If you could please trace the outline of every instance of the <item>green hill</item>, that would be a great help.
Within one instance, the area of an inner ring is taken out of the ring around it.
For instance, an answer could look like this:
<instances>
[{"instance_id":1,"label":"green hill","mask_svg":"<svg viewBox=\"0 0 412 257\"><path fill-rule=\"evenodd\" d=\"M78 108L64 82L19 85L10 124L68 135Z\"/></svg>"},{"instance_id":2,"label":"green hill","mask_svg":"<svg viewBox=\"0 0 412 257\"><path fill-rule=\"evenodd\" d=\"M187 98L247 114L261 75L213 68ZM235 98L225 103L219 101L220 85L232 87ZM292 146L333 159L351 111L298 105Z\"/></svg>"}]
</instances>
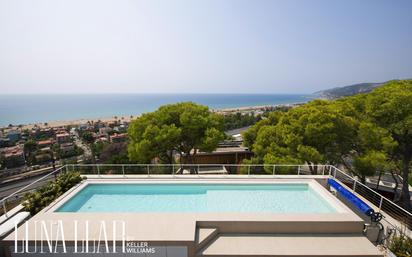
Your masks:
<instances>
[{"instance_id":1,"label":"green hill","mask_svg":"<svg viewBox=\"0 0 412 257\"><path fill-rule=\"evenodd\" d=\"M357 94L369 92L376 88L388 82L383 82L379 83L362 83L339 87L320 91L313 93L323 98L332 99L341 98L339 97L349 96Z\"/></svg>"}]
</instances>

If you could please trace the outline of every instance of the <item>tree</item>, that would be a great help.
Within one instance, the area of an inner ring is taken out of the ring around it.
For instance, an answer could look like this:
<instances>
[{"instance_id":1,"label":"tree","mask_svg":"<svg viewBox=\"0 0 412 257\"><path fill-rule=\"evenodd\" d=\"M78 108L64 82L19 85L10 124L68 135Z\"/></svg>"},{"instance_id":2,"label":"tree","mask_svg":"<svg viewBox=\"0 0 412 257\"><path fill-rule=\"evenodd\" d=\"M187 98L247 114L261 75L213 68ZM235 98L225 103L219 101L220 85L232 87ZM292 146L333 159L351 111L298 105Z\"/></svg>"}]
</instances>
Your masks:
<instances>
[{"instance_id":1,"label":"tree","mask_svg":"<svg viewBox=\"0 0 412 257\"><path fill-rule=\"evenodd\" d=\"M351 170L357 171L359 175L360 173L362 183L365 183L366 177L367 176L371 176L375 175L377 170L382 170L387 160L385 153L378 151L370 151L362 155L359 156L353 160L353 169Z\"/></svg>"},{"instance_id":2,"label":"tree","mask_svg":"<svg viewBox=\"0 0 412 257\"><path fill-rule=\"evenodd\" d=\"M127 155L127 143L125 142L121 142L117 143L114 143L105 145L101 151L100 155L99 156L100 161L104 163L115 164L124 164L129 162Z\"/></svg>"},{"instance_id":3,"label":"tree","mask_svg":"<svg viewBox=\"0 0 412 257\"><path fill-rule=\"evenodd\" d=\"M326 162L335 163L339 160L342 152L348 152L351 147L336 142L347 142L353 135L353 121L350 117L340 114L329 102L317 100L309 103L292 109L287 112L277 112L269 116L269 118L260 122L253 127L251 131L245 134L246 145L252 143L252 149L261 162L268 164L282 163L308 164L310 169L313 174L317 173L317 164Z\"/></svg>"},{"instance_id":4,"label":"tree","mask_svg":"<svg viewBox=\"0 0 412 257\"><path fill-rule=\"evenodd\" d=\"M261 115L254 115L253 113L249 113L243 114L239 112L235 112L237 113L231 113L223 115L222 116L223 120L224 128L225 131L229 130L236 129L253 125L261 119Z\"/></svg>"},{"instance_id":5,"label":"tree","mask_svg":"<svg viewBox=\"0 0 412 257\"><path fill-rule=\"evenodd\" d=\"M24 145L24 153L27 164L31 165L36 162L35 161L35 160L33 152L35 152L37 148L37 143L33 140L28 140Z\"/></svg>"},{"instance_id":6,"label":"tree","mask_svg":"<svg viewBox=\"0 0 412 257\"><path fill-rule=\"evenodd\" d=\"M24 151L26 156L29 157L30 157L32 152L34 152L37 148L37 143L33 140L27 140L29 141L25 142L24 147Z\"/></svg>"},{"instance_id":7,"label":"tree","mask_svg":"<svg viewBox=\"0 0 412 257\"><path fill-rule=\"evenodd\" d=\"M91 160L92 164L95 164L96 162L95 157L96 153L94 144L95 140L95 139L92 133L88 132L83 132L81 135L82 140L87 144L88 144L91 152Z\"/></svg>"},{"instance_id":8,"label":"tree","mask_svg":"<svg viewBox=\"0 0 412 257\"><path fill-rule=\"evenodd\" d=\"M93 134L89 132L83 132L81 135L82 140L86 143L89 144L93 144L95 140Z\"/></svg>"},{"instance_id":9,"label":"tree","mask_svg":"<svg viewBox=\"0 0 412 257\"><path fill-rule=\"evenodd\" d=\"M150 163L152 159L158 157L162 163L173 163L173 151L178 144L181 133L181 129L179 129L173 124L169 125L165 124L156 124L160 121L155 117L159 116L156 112L143 115L130 124L128 132L130 140L128 147L128 154L130 160L142 163Z\"/></svg>"},{"instance_id":10,"label":"tree","mask_svg":"<svg viewBox=\"0 0 412 257\"><path fill-rule=\"evenodd\" d=\"M190 102L180 103L162 106L157 111L144 114L131 122L128 132L129 136L128 154L131 161L148 162L156 158L165 163L173 163L173 152L179 153L181 157L185 155L191 164L193 161L193 157L199 150L208 152L213 151L224 137L221 119L218 115L211 112L207 106L200 105Z\"/></svg>"},{"instance_id":11,"label":"tree","mask_svg":"<svg viewBox=\"0 0 412 257\"><path fill-rule=\"evenodd\" d=\"M383 170L390 170L393 175L395 167L399 166L403 180L401 200L404 207L411 210L409 186L412 156L412 80L401 80L399 81L392 81L368 93L331 101L322 101L316 100L292 109L285 113L270 114L268 119L263 119L244 134L245 143L257 154L253 161L271 164L276 163L299 163L304 162L310 165L318 163L343 164L349 171L358 176L364 181L369 176L375 175L377 171L381 174ZM313 168L311 172L316 172Z\"/></svg>"},{"instance_id":12,"label":"tree","mask_svg":"<svg viewBox=\"0 0 412 257\"><path fill-rule=\"evenodd\" d=\"M5 159L2 154L1 156L0 154L0 170L3 169L7 168L6 167L6 164Z\"/></svg>"},{"instance_id":13,"label":"tree","mask_svg":"<svg viewBox=\"0 0 412 257\"><path fill-rule=\"evenodd\" d=\"M367 176L374 175L376 170L384 168L388 160L387 153L395 145L389 133L384 129L367 120L358 105L358 98L347 98L339 101L324 101L316 100L283 113L276 113L269 115L269 119L261 121L245 134L245 140L247 144L252 144L252 148L256 155L255 161L271 164L278 163L307 164L313 175L317 173L317 164L323 163L336 164L344 164L347 169L358 176L364 182Z\"/></svg>"},{"instance_id":14,"label":"tree","mask_svg":"<svg viewBox=\"0 0 412 257\"><path fill-rule=\"evenodd\" d=\"M390 153L394 159L401 161L401 173L403 181L401 198L403 206L410 210L411 208L409 189L409 174L411 169L412 153L412 80L401 80L399 81L393 81L376 89L366 96L365 103L365 112L370 119L379 126L389 131L391 136L397 144Z\"/></svg>"},{"instance_id":15,"label":"tree","mask_svg":"<svg viewBox=\"0 0 412 257\"><path fill-rule=\"evenodd\" d=\"M281 117L284 113L279 111L275 111L269 113L266 118L259 121L254 125L244 132L242 136L243 136L244 144L246 146L251 150L253 150L253 145L256 140L259 130L265 126L270 125L276 125Z\"/></svg>"},{"instance_id":16,"label":"tree","mask_svg":"<svg viewBox=\"0 0 412 257\"><path fill-rule=\"evenodd\" d=\"M356 175L365 183L366 177L376 175L376 171L381 175L382 171L390 168L392 164L388 154L396 144L388 131L384 128L380 127L369 119L364 109L366 94L362 94L356 96L344 98L336 101L331 102L331 106L341 114L351 118L353 120L350 124L352 132L351 136L342 141L336 142L341 145L340 158L337 163L344 165L347 170Z\"/></svg>"}]
</instances>

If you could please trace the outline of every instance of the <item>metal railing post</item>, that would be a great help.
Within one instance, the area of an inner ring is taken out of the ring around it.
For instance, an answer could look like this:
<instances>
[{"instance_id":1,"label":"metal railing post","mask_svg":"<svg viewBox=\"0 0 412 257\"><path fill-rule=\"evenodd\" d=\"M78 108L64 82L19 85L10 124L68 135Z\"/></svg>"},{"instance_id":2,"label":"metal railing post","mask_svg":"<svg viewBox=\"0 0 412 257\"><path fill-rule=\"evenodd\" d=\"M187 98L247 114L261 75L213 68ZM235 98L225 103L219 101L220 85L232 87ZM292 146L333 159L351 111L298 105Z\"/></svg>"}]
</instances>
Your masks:
<instances>
[{"instance_id":1,"label":"metal railing post","mask_svg":"<svg viewBox=\"0 0 412 257\"><path fill-rule=\"evenodd\" d=\"M276 169L276 165L273 165L273 175L275 175Z\"/></svg>"},{"instance_id":2,"label":"metal railing post","mask_svg":"<svg viewBox=\"0 0 412 257\"><path fill-rule=\"evenodd\" d=\"M358 182L354 179L353 191L356 192L356 183Z\"/></svg>"},{"instance_id":3,"label":"metal railing post","mask_svg":"<svg viewBox=\"0 0 412 257\"><path fill-rule=\"evenodd\" d=\"M325 175L325 165L323 165L322 171L322 175Z\"/></svg>"},{"instance_id":4,"label":"metal railing post","mask_svg":"<svg viewBox=\"0 0 412 257\"><path fill-rule=\"evenodd\" d=\"M123 164L122 166L122 173L124 177L125 175L125 168Z\"/></svg>"},{"instance_id":5,"label":"metal railing post","mask_svg":"<svg viewBox=\"0 0 412 257\"><path fill-rule=\"evenodd\" d=\"M7 210L5 201L3 200L2 204L4 212L5 217L9 218L8 217Z\"/></svg>"},{"instance_id":6,"label":"metal railing post","mask_svg":"<svg viewBox=\"0 0 412 257\"><path fill-rule=\"evenodd\" d=\"M100 177L100 167L101 166L97 165L98 176Z\"/></svg>"},{"instance_id":7,"label":"metal railing post","mask_svg":"<svg viewBox=\"0 0 412 257\"><path fill-rule=\"evenodd\" d=\"M175 175L175 166L176 165L172 164L172 172L173 178Z\"/></svg>"},{"instance_id":8,"label":"metal railing post","mask_svg":"<svg viewBox=\"0 0 412 257\"><path fill-rule=\"evenodd\" d=\"M298 165L298 175L300 175L300 165Z\"/></svg>"},{"instance_id":9,"label":"metal railing post","mask_svg":"<svg viewBox=\"0 0 412 257\"><path fill-rule=\"evenodd\" d=\"M147 165L147 175L150 176L150 168L149 167L151 166Z\"/></svg>"},{"instance_id":10,"label":"metal railing post","mask_svg":"<svg viewBox=\"0 0 412 257\"><path fill-rule=\"evenodd\" d=\"M248 165L248 176L250 176L250 165Z\"/></svg>"},{"instance_id":11,"label":"metal railing post","mask_svg":"<svg viewBox=\"0 0 412 257\"><path fill-rule=\"evenodd\" d=\"M378 212L380 212L382 207L383 201L383 197L380 197L379 209Z\"/></svg>"}]
</instances>

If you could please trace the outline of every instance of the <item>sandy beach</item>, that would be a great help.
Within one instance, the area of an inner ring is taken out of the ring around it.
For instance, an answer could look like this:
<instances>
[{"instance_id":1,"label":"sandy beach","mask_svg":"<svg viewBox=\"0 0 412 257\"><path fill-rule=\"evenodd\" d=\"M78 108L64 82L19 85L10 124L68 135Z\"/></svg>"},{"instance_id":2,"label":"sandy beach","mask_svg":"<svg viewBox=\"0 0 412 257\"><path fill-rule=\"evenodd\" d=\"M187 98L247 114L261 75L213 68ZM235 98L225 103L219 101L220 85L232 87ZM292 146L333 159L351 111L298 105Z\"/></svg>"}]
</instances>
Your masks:
<instances>
[{"instance_id":1,"label":"sandy beach","mask_svg":"<svg viewBox=\"0 0 412 257\"><path fill-rule=\"evenodd\" d=\"M23 131L25 129L31 129L35 127L43 128L46 127L59 127L70 126L74 126L82 124L85 124L89 122L93 122L94 123L99 121L104 122L108 122L118 120L129 122L134 118L138 117L137 115L132 118L129 116L118 116L116 120L115 117L98 118L94 118L86 119L87 118L82 119L68 120L56 121L52 121L41 123L28 124L24 124L22 127Z\"/></svg>"},{"instance_id":2,"label":"sandy beach","mask_svg":"<svg viewBox=\"0 0 412 257\"><path fill-rule=\"evenodd\" d=\"M46 122L39 123L23 124L20 128L24 130L27 129L31 129L35 127L43 128L46 127L55 127L74 126L91 122L95 123L99 121L104 122L108 122L118 120L122 121L129 122L140 115L131 115L127 116L121 116L86 118L70 120L44 121ZM243 113L260 111L264 111L271 108L282 107L289 107L296 106L302 103L292 103L290 104L281 104L269 105L249 106L245 106L241 107L231 108L211 109L211 111L224 115L239 112ZM6 126L2 128L7 128Z\"/></svg>"},{"instance_id":3,"label":"sandy beach","mask_svg":"<svg viewBox=\"0 0 412 257\"><path fill-rule=\"evenodd\" d=\"M248 106L232 108L214 109L210 109L213 111L217 113L223 114L227 114L239 112L245 112L262 111L273 108L280 107L291 107L302 104L304 103L291 103L289 104L282 104L268 105L252 106Z\"/></svg>"}]
</instances>

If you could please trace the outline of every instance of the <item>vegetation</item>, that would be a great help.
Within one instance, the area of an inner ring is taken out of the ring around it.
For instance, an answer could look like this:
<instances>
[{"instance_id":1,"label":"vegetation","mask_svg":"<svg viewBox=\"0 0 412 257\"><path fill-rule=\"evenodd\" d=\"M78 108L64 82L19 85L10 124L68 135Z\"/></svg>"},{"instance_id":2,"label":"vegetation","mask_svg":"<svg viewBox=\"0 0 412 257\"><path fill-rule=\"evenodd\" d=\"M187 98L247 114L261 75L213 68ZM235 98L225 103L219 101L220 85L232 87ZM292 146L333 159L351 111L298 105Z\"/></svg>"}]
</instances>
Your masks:
<instances>
[{"instance_id":1,"label":"vegetation","mask_svg":"<svg viewBox=\"0 0 412 257\"><path fill-rule=\"evenodd\" d=\"M27 140L29 141L25 142L24 147L25 156L27 157L31 157L30 156L37 148L37 143L33 140Z\"/></svg>"},{"instance_id":2,"label":"vegetation","mask_svg":"<svg viewBox=\"0 0 412 257\"><path fill-rule=\"evenodd\" d=\"M4 157L0 154L0 169L2 169L6 168L6 162Z\"/></svg>"},{"instance_id":3,"label":"vegetation","mask_svg":"<svg viewBox=\"0 0 412 257\"><path fill-rule=\"evenodd\" d=\"M89 145L91 152L91 163L94 164L96 163L95 157L96 155L96 147L94 143L95 143L95 139L92 133L87 131L80 134L80 138L87 144Z\"/></svg>"},{"instance_id":4,"label":"vegetation","mask_svg":"<svg viewBox=\"0 0 412 257\"><path fill-rule=\"evenodd\" d=\"M100 156L100 155L105 147L110 144L107 142L100 141L90 144L90 148L92 153L93 153L94 156Z\"/></svg>"},{"instance_id":5,"label":"vegetation","mask_svg":"<svg viewBox=\"0 0 412 257\"><path fill-rule=\"evenodd\" d=\"M1 169L8 168L20 167L21 166L25 164L25 160L19 157L21 156L16 156L7 158L7 159L3 156L1 154L0 159L0 165Z\"/></svg>"},{"instance_id":6,"label":"vegetation","mask_svg":"<svg viewBox=\"0 0 412 257\"><path fill-rule=\"evenodd\" d=\"M400 169L403 179L402 202L405 208L410 209L409 193L408 186L410 167L412 156L412 79L402 81L392 81L368 93L332 101L315 100L285 112L276 111L269 114L267 119L263 119L249 129L244 135L245 144L255 152L255 157L247 163L263 163L267 164L280 163L308 163L313 174L317 173L315 165L320 163L341 164L364 181L367 176L375 175L375 171Z\"/></svg>"},{"instance_id":7,"label":"vegetation","mask_svg":"<svg viewBox=\"0 0 412 257\"><path fill-rule=\"evenodd\" d=\"M151 162L155 158L164 163L173 163L173 154L176 153L188 156L189 162L193 162L193 156L199 150L208 152L213 151L224 137L222 121L220 116L210 111L207 106L199 105L189 102L180 103L162 106L157 111L144 114L133 121L130 125L128 131L129 138L128 155L130 160L145 163Z\"/></svg>"},{"instance_id":8,"label":"vegetation","mask_svg":"<svg viewBox=\"0 0 412 257\"><path fill-rule=\"evenodd\" d=\"M83 141L88 144L93 144L95 140L92 133L87 131L86 131L82 133L81 132L80 136Z\"/></svg>"},{"instance_id":9,"label":"vegetation","mask_svg":"<svg viewBox=\"0 0 412 257\"><path fill-rule=\"evenodd\" d=\"M243 114L239 112L236 113L223 115L223 119L224 129L225 131L240 128L249 126L254 124L260 120L261 120L261 116L259 115L254 115L253 113L249 113Z\"/></svg>"},{"instance_id":10,"label":"vegetation","mask_svg":"<svg viewBox=\"0 0 412 257\"><path fill-rule=\"evenodd\" d=\"M76 145L74 143L73 148L74 149L66 150L62 150L60 146L58 145L53 146L53 149L55 153L56 151L56 156L59 160L60 159L68 158L81 155L84 153L84 150Z\"/></svg>"},{"instance_id":11,"label":"vegetation","mask_svg":"<svg viewBox=\"0 0 412 257\"><path fill-rule=\"evenodd\" d=\"M25 200L23 203L25 210L30 212L32 216L37 213L47 206L57 198L65 192L77 184L82 181L82 178L78 172L74 172L70 173L63 173L58 176L54 182L50 182L36 191L25 195Z\"/></svg>"},{"instance_id":12,"label":"vegetation","mask_svg":"<svg viewBox=\"0 0 412 257\"><path fill-rule=\"evenodd\" d=\"M407 257L412 256L412 239L408 237L403 233L399 234L401 235L393 235L390 239L388 245L389 250L393 252L397 257Z\"/></svg>"},{"instance_id":13,"label":"vegetation","mask_svg":"<svg viewBox=\"0 0 412 257\"><path fill-rule=\"evenodd\" d=\"M315 93L320 95L329 99L334 99L347 96L350 96L362 93L366 93L371 91L375 88L384 84L386 83L359 83L361 84L356 84L347 86L334 88L317 92Z\"/></svg>"},{"instance_id":14,"label":"vegetation","mask_svg":"<svg viewBox=\"0 0 412 257\"><path fill-rule=\"evenodd\" d=\"M128 155L127 150L127 143L125 142L118 142L120 143L105 144L100 153L99 158L100 162L104 163L113 164L125 164L129 163Z\"/></svg>"},{"instance_id":15,"label":"vegetation","mask_svg":"<svg viewBox=\"0 0 412 257\"><path fill-rule=\"evenodd\" d=\"M390 133L390 135L396 143L395 147L389 153L391 159L400 163L401 175L403 179L403 186L401 199L405 207L411 210L409 188L408 190L409 173L411 169L412 153L412 80L406 80L404 81L393 81L382 87L375 90L369 94L365 99L364 111L367 117L370 117L371 122L373 122Z\"/></svg>"}]
</instances>

